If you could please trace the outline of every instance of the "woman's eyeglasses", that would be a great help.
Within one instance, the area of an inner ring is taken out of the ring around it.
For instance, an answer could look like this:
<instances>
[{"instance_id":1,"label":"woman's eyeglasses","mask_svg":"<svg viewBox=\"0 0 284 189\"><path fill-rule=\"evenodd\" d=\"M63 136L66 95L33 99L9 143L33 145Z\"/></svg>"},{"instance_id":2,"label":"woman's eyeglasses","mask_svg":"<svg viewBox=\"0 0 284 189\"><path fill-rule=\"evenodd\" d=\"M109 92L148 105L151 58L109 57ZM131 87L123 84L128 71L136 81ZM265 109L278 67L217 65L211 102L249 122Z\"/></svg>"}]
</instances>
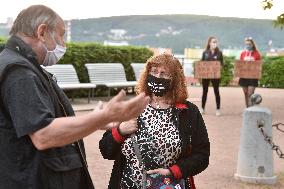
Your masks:
<instances>
[{"instance_id":1,"label":"woman's eyeglasses","mask_svg":"<svg viewBox=\"0 0 284 189\"><path fill-rule=\"evenodd\" d=\"M158 70L154 69L150 71L150 74L154 76L158 76L158 74L160 78L170 79L171 77L172 76L168 73L164 72L159 72Z\"/></svg>"}]
</instances>

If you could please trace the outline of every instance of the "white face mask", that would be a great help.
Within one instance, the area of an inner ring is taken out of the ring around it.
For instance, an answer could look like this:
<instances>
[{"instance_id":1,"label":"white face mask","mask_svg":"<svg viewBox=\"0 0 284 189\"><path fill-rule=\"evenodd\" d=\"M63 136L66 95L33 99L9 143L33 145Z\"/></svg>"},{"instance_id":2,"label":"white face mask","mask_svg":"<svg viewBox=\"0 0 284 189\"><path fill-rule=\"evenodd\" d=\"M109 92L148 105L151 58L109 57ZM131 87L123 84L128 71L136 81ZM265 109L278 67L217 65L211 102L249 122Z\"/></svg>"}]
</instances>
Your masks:
<instances>
[{"instance_id":1,"label":"white face mask","mask_svg":"<svg viewBox=\"0 0 284 189\"><path fill-rule=\"evenodd\" d=\"M53 36L51 35L56 44L56 46L54 50L50 51L48 50L46 46L45 47L47 52L44 60L42 65L45 66L50 66L54 65L63 57L65 53L67 48L57 44Z\"/></svg>"},{"instance_id":2,"label":"white face mask","mask_svg":"<svg viewBox=\"0 0 284 189\"><path fill-rule=\"evenodd\" d=\"M210 47L212 48L210 49L216 49L217 47L217 43L211 43Z\"/></svg>"}]
</instances>

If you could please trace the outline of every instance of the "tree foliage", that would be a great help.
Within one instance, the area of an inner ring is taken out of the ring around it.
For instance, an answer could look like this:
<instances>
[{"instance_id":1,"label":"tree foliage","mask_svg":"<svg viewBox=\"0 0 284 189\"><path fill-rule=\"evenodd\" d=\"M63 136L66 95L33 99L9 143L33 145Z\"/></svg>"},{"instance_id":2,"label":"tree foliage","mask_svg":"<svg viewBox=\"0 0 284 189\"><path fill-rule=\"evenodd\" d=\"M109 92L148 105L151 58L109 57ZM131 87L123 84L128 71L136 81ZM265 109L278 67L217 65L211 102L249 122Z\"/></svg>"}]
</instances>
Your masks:
<instances>
[{"instance_id":1,"label":"tree foliage","mask_svg":"<svg viewBox=\"0 0 284 189\"><path fill-rule=\"evenodd\" d=\"M284 27L284 13L283 13L279 15L274 22L274 26L276 27L280 27L282 30ZM264 10L269 9L271 9L273 6L273 0L263 0L263 8Z\"/></svg>"}]
</instances>

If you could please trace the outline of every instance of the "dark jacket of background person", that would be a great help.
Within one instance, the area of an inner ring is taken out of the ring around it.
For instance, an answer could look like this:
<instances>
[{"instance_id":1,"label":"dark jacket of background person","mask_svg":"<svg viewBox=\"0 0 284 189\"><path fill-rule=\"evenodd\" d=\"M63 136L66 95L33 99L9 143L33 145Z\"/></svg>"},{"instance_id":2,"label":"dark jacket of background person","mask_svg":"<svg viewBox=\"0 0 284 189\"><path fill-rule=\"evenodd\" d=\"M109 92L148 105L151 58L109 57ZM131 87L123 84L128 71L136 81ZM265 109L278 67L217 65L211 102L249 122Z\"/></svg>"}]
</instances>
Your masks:
<instances>
[{"instance_id":1,"label":"dark jacket of background person","mask_svg":"<svg viewBox=\"0 0 284 189\"><path fill-rule=\"evenodd\" d=\"M31 48L18 37L12 36L8 41L5 48L0 55L0 155L0 188L11 189L78 189L93 188L93 186L85 186L89 181L78 152L74 144L66 145L62 147L52 148L46 150L40 151L35 148L29 136L29 134L50 124L54 118L65 117L64 110L68 116L74 116L74 112L68 99L48 73L43 70L37 62L35 54ZM81 147L84 154L84 148L82 140Z\"/></svg>"},{"instance_id":2,"label":"dark jacket of background person","mask_svg":"<svg viewBox=\"0 0 284 189\"><path fill-rule=\"evenodd\" d=\"M209 50L205 50L202 55L202 59L200 60L205 61L220 61L221 65L223 65L223 56L222 51L214 51L213 55L210 49Z\"/></svg>"},{"instance_id":3,"label":"dark jacket of background person","mask_svg":"<svg viewBox=\"0 0 284 189\"><path fill-rule=\"evenodd\" d=\"M186 104L177 104L174 110L174 114L178 115L178 127L182 144L182 152L175 166L178 166L181 171L181 176L193 185L193 179L188 179L188 177L196 175L206 169L209 163L210 145L206 128L202 117L197 107L193 104L189 102L184 103ZM121 178L126 159L125 158L121 151L121 146L126 137L121 136L116 128L106 132L101 140L99 146L102 154L105 159L115 160L108 188L111 189L119 189L120 187ZM192 189L196 188L192 186Z\"/></svg>"},{"instance_id":4,"label":"dark jacket of background person","mask_svg":"<svg viewBox=\"0 0 284 189\"><path fill-rule=\"evenodd\" d=\"M217 109L220 109L220 102L221 104L220 94L219 90L220 78L216 79L202 79L203 92L202 97L202 108L204 109L206 104L207 98L208 88L211 80L213 86L216 99L216 103ZM202 61L218 61L222 64L220 65L223 66L223 57L222 53L219 49L214 51L213 55L212 52L209 48L208 50L205 50L202 55Z\"/></svg>"}]
</instances>

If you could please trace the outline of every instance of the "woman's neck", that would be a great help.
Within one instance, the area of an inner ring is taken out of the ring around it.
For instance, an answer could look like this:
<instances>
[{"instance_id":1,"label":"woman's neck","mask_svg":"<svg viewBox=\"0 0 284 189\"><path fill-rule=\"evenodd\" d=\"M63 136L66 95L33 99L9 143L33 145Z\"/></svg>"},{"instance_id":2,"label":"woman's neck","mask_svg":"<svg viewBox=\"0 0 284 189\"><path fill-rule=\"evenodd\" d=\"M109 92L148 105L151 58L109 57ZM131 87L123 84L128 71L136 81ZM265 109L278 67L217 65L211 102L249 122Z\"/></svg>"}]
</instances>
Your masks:
<instances>
[{"instance_id":1,"label":"woman's neck","mask_svg":"<svg viewBox=\"0 0 284 189\"><path fill-rule=\"evenodd\" d=\"M153 107L154 105L154 107L163 109L167 108L171 106L171 103L165 96L161 97L155 96L153 93L151 100L151 102L150 102Z\"/></svg>"},{"instance_id":2,"label":"woman's neck","mask_svg":"<svg viewBox=\"0 0 284 189\"><path fill-rule=\"evenodd\" d=\"M215 49L212 49L210 48L211 53L214 54L215 53Z\"/></svg>"}]
</instances>

